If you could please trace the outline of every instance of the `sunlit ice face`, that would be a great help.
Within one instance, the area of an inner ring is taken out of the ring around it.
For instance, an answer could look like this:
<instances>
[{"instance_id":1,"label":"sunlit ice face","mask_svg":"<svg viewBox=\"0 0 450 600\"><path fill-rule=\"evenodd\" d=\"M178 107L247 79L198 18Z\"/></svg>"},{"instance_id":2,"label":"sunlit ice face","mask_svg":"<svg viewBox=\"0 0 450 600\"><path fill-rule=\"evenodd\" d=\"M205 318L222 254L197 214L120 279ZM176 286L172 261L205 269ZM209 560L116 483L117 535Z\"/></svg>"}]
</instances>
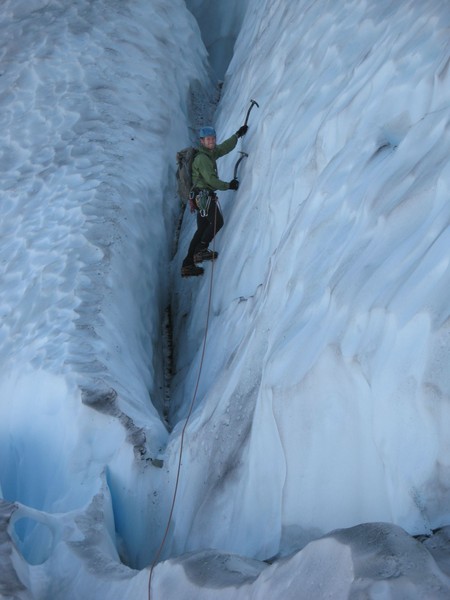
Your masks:
<instances>
[{"instance_id":1,"label":"sunlit ice face","mask_svg":"<svg viewBox=\"0 0 450 600\"><path fill-rule=\"evenodd\" d=\"M202 145L207 148L211 150L215 148L216 144L216 137L214 136L207 136L205 137L200 139Z\"/></svg>"}]
</instances>

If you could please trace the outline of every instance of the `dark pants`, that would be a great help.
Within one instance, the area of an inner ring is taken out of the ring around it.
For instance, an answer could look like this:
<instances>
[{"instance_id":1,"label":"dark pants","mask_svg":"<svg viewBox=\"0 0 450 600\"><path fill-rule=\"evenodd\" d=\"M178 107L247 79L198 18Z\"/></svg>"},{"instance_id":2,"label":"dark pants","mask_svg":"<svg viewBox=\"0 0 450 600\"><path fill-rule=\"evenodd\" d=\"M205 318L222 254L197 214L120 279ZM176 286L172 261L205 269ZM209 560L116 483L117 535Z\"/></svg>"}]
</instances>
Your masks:
<instances>
[{"instance_id":1,"label":"dark pants","mask_svg":"<svg viewBox=\"0 0 450 600\"><path fill-rule=\"evenodd\" d=\"M197 211L197 229L190 243L187 256L183 261L182 266L185 266L194 264L194 254L202 249L206 249L216 234L222 227L224 223L222 214L218 202L214 199L212 199L209 208L207 216L202 217L199 211Z\"/></svg>"}]
</instances>

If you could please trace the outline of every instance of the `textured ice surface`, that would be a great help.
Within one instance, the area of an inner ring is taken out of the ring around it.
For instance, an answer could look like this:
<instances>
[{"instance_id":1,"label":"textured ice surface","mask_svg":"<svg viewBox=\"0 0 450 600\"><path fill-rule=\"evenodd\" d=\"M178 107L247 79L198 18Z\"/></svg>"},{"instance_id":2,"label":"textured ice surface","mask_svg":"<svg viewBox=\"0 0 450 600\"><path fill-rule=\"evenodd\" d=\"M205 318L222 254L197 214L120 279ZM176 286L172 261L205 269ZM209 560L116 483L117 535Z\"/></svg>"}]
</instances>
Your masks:
<instances>
[{"instance_id":1,"label":"textured ice surface","mask_svg":"<svg viewBox=\"0 0 450 600\"><path fill-rule=\"evenodd\" d=\"M220 194L226 225L217 237L208 337L193 415L186 431L179 493L161 563L155 569L153 582L156 598L348 598L354 596L439 599L448 597L449 449L449 188L449 10L446 2L296 2L250 0L245 4L217 3L217 64L223 69L230 51L229 35L237 39L214 123L221 140L237 130L253 97L261 104L251 113L249 134L238 145L250 155L240 168L240 191ZM180 204L175 195L175 152L195 138L194 125L212 119L213 90L197 25L181 0L124 3L4 0L0 17L0 150L2 219L0 225L0 490L2 496L0 534L0 594L8 598L58 599L146 597L150 564L164 534L177 472L182 427L194 392L203 345L211 272L210 263L202 280L181 280L178 272L195 223L185 213L177 251L171 262ZM174 361L169 432L161 416L165 400L161 323L169 301L174 319ZM220 176L230 180L237 152L219 161ZM201 2L193 2L196 13L207 17Z\"/></svg>"}]
</instances>

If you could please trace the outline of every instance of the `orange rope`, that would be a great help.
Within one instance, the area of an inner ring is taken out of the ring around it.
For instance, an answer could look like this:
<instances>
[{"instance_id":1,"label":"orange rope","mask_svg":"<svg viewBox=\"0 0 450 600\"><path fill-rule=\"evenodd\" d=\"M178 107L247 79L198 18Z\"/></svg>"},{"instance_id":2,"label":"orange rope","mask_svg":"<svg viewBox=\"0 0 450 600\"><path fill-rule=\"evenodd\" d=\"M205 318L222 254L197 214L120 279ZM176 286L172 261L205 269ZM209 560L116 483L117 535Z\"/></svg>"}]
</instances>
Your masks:
<instances>
[{"instance_id":1,"label":"orange rope","mask_svg":"<svg viewBox=\"0 0 450 600\"><path fill-rule=\"evenodd\" d=\"M213 284L214 264L215 260L213 258L212 264L208 298L207 316L203 341L202 351L198 373L194 391L187 417L182 430L180 445L180 449L175 486L169 515L164 535L162 540L151 566L150 570L148 586L148 600L151 600L151 583L154 569L161 554L167 538L173 514L178 491L180 476L182 460L185 432L193 410L198 391L199 385L205 354L206 345L210 314L212 296ZM214 225L213 252L215 247L215 239L217 211L220 207L218 200L216 200L216 207Z\"/></svg>"}]
</instances>

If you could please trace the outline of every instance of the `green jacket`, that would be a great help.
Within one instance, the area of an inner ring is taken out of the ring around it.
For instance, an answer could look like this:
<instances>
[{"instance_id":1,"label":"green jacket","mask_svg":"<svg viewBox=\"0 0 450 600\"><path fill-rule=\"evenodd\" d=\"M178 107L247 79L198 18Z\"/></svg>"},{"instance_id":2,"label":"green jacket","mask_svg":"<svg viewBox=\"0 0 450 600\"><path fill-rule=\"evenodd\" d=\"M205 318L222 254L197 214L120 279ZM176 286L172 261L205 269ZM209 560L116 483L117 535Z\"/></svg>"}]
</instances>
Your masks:
<instances>
[{"instance_id":1,"label":"green jacket","mask_svg":"<svg viewBox=\"0 0 450 600\"><path fill-rule=\"evenodd\" d=\"M193 186L199 189L218 190L229 190L229 183L221 180L218 177L216 159L229 153L235 148L238 140L237 136L234 134L216 147L212 151L200 145L199 150L192 163L192 178Z\"/></svg>"}]
</instances>

